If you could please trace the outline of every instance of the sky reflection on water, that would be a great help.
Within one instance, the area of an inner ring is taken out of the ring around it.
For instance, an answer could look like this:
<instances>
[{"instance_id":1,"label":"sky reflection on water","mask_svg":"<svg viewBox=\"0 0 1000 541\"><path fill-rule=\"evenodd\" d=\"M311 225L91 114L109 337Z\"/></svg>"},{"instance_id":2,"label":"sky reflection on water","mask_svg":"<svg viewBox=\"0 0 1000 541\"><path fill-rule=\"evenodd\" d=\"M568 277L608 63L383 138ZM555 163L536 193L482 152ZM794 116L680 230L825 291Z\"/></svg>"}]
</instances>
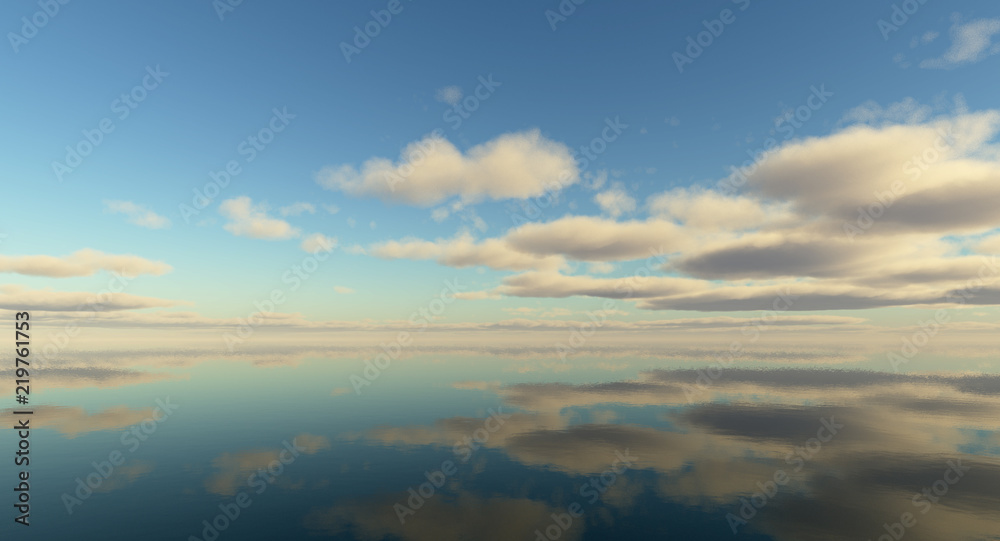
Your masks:
<instances>
[{"instance_id":1,"label":"sky reflection on water","mask_svg":"<svg viewBox=\"0 0 1000 541\"><path fill-rule=\"evenodd\" d=\"M87 539L204 539L218 529L220 539L324 538L341 539L613 539L873 539L903 531L907 540L997 539L1000 523L1000 376L967 371L885 372L862 354L828 352L826 368L807 368L790 355L709 371L692 350L662 357L582 355L567 368L560 359L527 353L500 355L469 350L421 352L397 361L357 394L349 379L365 367L358 352L332 350L293 355L215 359L190 352L122 352L119 356L81 357L40 373L32 433L32 539L72 531ZM117 451L123 458L104 479L105 462ZM13 443L14 430L2 430L3 446ZM92 495L79 484L95 473ZM163 416L164 401L177 409ZM4 484L15 481L5 470Z\"/></svg>"}]
</instances>

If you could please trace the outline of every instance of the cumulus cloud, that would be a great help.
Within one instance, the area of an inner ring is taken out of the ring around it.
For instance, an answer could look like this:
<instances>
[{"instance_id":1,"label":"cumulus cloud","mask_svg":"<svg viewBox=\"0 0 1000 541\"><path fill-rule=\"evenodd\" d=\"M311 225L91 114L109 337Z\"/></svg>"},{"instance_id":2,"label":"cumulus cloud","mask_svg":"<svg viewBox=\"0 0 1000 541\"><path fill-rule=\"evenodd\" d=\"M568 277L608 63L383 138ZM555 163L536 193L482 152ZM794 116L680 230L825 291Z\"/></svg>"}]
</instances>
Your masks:
<instances>
[{"instance_id":1,"label":"cumulus cloud","mask_svg":"<svg viewBox=\"0 0 1000 541\"><path fill-rule=\"evenodd\" d=\"M147 207L129 201L111 200L106 200L104 203L105 212L121 214L125 215L129 223L143 227L154 229L160 229L170 227L171 221L167 218L157 214Z\"/></svg>"},{"instance_id":2,"label":"cumulus cloud","mask_svg":"<svg viewBox=\"0 0 1000 541\"><path fill-rule=\"evenodd\" d=\"M636 207L636 200L626 192L622 183L614 183L611 189L596 194L594 198L595 203L600 207L602 211L613 218L617 218L624 214L629 214L635 211Z\"/></svg>"},{"instance_id":3,"label":"cumulus cloud","mask_svg":"<svg viewBox=\"0 0 1000 541\"><path fill-rule=\"evenodd\" d=\"M683 187L652 195L640 206L619 181L607 186L608 172L592 172L585 180L604 216L567 215L519 225L493 237L481 238L483 221L467 206L477 201L532 197L579 180L567 147L545 139L536 131L505 135L463 152L437 135L409 145L397 161L373 157L356 170L350 166L327 168L316 179L326 187L353 195L434 208L430 218L440 222L453 215L467 223L456 237L432 239L404 238L367 246L368 254L387 259L429 260L452 267L483 267L520 273L504 277L498 285L456 296L465 299L589 296L626 300L641 309L715 311L768 310L782 293L796 300L788 310L864 309L891 306L953 305L955 291L984 274L981 254L997 253L1000 222L1000 111L971 112L959 102L950 114L908 99L884 107L872 101L850 111L831 135L785 141L739 174L746 176L738 194L719 185ZM290 238L301 233L284 221L270 217L265 206L241 196L221 203L220 212L230 219L225 228L235 234L259 238ZM17 272L48 267L50 275L85 275L84 270L55 271L53 261L0 257L0 271ZM990 282L967 297L968 305L1000 303L1000 289ZM627 262L653 257L659 260L639 275L622 278L587 276L632 271ZM273 324L342 329L341 323L311 322L292 315ZM312 251L337 240L317 233L303 239L302 249ZM310 203L297 203L279 210L287 216L316 211ZM507 323L502 328L538 327L539 322ZM858 227L859 212L875 214ZM995 263L985 271L991 278L1000 275ZM365 247L352 246L349 253L366 253ZM848 224L857 231L846 235Z\"/></svg>"},{"instance_id":4,"label":"cumulus cloud","mask_svg":"<svg viewBox=\"0 0 1000 541\"><path fill-rule=\"evenodd\" d=\"M463 153L448 141L434 134L407 146L397 162L384 158L371 158L358 169L350 165L326 167L317 176L317 182L323 187L356 196L376 197L386 201L421 206L431 206L456 196L463 202L477 202L482 200L525 199L563 188L578 181L579 173L569 149L565 145L543 138L538 130L506 134L486 143L472 147Z\"/></svg>"},{"instance_id":5,"label":"cumulus cloud","mask_svg":"<svg viewBox=\"0 0 1000 541\"><path fill-rule=\"evenodd\" d=\"M885 107L869 102L844 118L853 123L826 136L786 141L744 172L741 194L734 194L723 185L679 188L651 196L644 207L649 219L615 220L625 212L617 183L597 197L608 217L569 215L546 222L526 223L498 237L476 240L466 233L453 239L388 241L372 248L374 254L388 258L428 259L454 267L482 265L495 269L519 271L491 290L469 294L478 296L555 297L584 296L631 300L640 309L718 311L769 310L777 296L788 293L797 299L788 310L862 309L891 306L954 305L956 293L978 278L986 282L965 301L976 306L1000 302L1000 265L962 251L970 247L982 254L995 253L1000 244L990 235L1000 228L1000 111L971 112L959 102L953 112L931 118L932 110L910 99ZM592 264L586 271L595 275L628 266L611 264L655 257L660 261L629 279L574 276L573 260Z\"/></svg>"},{"instance_id":6,"label":"cumulus cloud","mask_svg":"<svg viewBox=\"0 0 1000 541\"><path fill-rule=\"evenodd\" d=\"M171 271L172 267L162 262L148 260L139 256L110 254L90 249L83 249L66 256L58 257L43 255L17 256L8 256L0 255L0 272L14 273L23 275L56 278L90 276L99 271L115 272L127 277L134 277L140 275L161 275Z\"/></svg>"},{"instance_id":7,"label":"cumulus cloud","mask_svg":"<svg viewBox=\"0 0 1000 541\"><path fill-rule=\"evenodd\" d=\"M838 229L844 220L855 221L859 207L865 208L889 194L894 200L879 222L893 223L898 231L931 229L943 233L981 228L997 222L998 213L986 207L1000 195L996 187L1000 172L996 150L990 143L1000 130L1000 111L986 111L981 113L959 115L922 124L899 124L882 127L855 125L829 136L793 142L773 151L747 177L747 187L759 196L787 203L805 215L830 217L836 220ZM936 197L944 198L936 208L928 208L928 201Z\"/></svg>"},{"instance_id":8,"label":"cumulus cloud","mask_svg":"<svg viewBox=\"0 0 1000 541\"><path fill-rule=\"evenodd\" d=\"M301 231L282 220L268 216L267 211L267 206L263 204L255 204L247 195L223 201L219 207L219 213L229 219L229 223L224 225L224 229L237 236L243 236L257 239L280 240L292 238L299 235Z\"/></svg>"},{"instance_id":9,"label":"cumulus cloud","mask_svg":"<svg viewBox=\"0 0 1000 541\"><path fill-rule=\"evenodd\" d=\"M1000 53L1000 43L993 43L993 37L1000 32L1000 19L979 19L963 24L957 21L950 30L952 44L942 57L925 60L919 64L921 68L944 69L951 69L963 65L974 63L994 54Z\"/></svg>"}]
</instances>

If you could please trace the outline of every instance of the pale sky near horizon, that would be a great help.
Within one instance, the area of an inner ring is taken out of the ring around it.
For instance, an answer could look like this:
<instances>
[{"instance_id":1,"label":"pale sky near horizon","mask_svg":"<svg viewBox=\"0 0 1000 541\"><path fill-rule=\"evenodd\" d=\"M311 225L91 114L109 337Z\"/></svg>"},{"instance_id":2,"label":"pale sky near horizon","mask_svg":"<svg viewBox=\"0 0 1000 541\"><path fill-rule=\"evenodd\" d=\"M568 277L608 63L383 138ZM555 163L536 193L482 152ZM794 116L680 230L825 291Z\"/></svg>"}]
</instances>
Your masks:
<instances>
[{"instance_id":1,"label":"pale sky near horizon","mask_svg":"<svg viewBox=\"0 0 1000 541\"><path fill-rule=\"evenodd\" d=\"M779 313L783 325L819 329L868 325L907 328L943 309L966 329L994 330L1000 314L1000 151L1000 8L991 2L762 2L758 0L659 2L360 2L240 3L221 1L153 3L5 2L0 7L7 41L2 82L5 208L0 220L0 310L31 310L52 321L68 321L97 294L111 290L93 324L115 328L224 328L279 299L267 321L293 329L389 329L424 309L441 325L523 330L602 315L623 330L733 329L771 309Z\"/></svg>"}]
</instances>

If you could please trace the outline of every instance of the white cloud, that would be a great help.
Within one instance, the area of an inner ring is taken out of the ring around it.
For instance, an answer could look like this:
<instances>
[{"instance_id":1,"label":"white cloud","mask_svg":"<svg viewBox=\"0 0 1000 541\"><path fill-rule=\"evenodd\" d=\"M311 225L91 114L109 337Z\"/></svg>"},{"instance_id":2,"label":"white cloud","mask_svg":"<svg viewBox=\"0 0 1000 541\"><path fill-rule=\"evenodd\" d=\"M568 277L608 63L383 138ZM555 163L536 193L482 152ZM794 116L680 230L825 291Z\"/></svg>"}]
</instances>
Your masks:
<instances>
[{"instance_id":1,"label":"white cloud","mask_svg":"<svg viewBox=\"0 0 1000 541\"><path fill-rule=\"evenodd\" d=\"M908 97L899 102L893 103L885 108L872 99L848 111L841 120L840 124L847 124L862 123L872 125L881 125L905 123L909 124L927 121L933 111L932 107L920 103L912 97Z\"/></svg>"},{"instance_id":2,"label":"white cloud","mask_svg":"<svg viewBox=\"0 0 1000 541\"><path fill-rule=\"evenodd\" d=\"M557 269L565 266L565 260L558 256L540 256L521 252L514 249L503 239L488 239L478 243L470 234L464 234L452 239L439 239L433 242L415 239L405 239L401 241L390 241L372 246L369 252L378 257L388 259L411 259L416 260L433 259L444 265L456 267L463 267L483 265L495 269L518 270L541 269Z\"/></svg>"},{"instance_id":3,"label":"white cloud","mask_svg":"<svg viewBox=\"0 0 1000 541\"><path fill-rule=\"evenodd\" d=\"M505 240L515 249L521 252L541 256L562 255L581 261L607 261L641 259L656 254L676 251L691 241L675 223L663 220L632 221L622 222L587 216L568 216L551 222L526 224L508 233Z\"/></svg>"},{"instance_id":4,"label":"white cloud","mask_svg":"<svg viewBox=\"0 0 1000 541\"><path fill-rule=\"evenodd\" d=\"M578 170L568 147L544 138L537 129L525 132L506 134L486 143L471 148L463 153L448 141L433 134L404 148L400 161L394 162L385 158L371 158L362 165L360 171L350 165L326 167L317 175L317 182L324 187L356 196L373 196L385 201L430 207L454 196L467 204L484 200L522 199L541 195L577 182Z\"/></svg>"},{"instance_id":5,"label":"white cloud","mask_svg":"<svg viewBox=\"0 0 1000 541\"><path fill-rule=\"evenodd\" d=\"M304 238L300 245L301 248L306 252L314 254L320 251L329 252L333 250L337 246L338 240L334 237L328 237L320 233L315 233Z\"/></svg>"},{"instance_id":6,"label":"white cloud","mask_svg":"<svg viewBox=\"0 0 1000 541\"><path fill-rule=\"evenodd\" d=\"M464 292L454 293L454 298L462 300L497 300L501 298L501 295L484 291L474 291L472 292Z\"/></svg>"},{"instance_id":7,"label":"white cloud","mask_svg":"<svg viewBox=\"0 0 1000 541\"><path fill-rule=\"evenodd\" d=\"M440 207L433 210L431 214L432 220L439 223L447 219L450 214L449 210L444 207Z\"/></svg>"},{"instance_id":8,"label":"white cloud","mask_svg":"<svg viewBox=\"0 0 1000 541\"><path fill-rule=\"evenodd\" d=\"M787 202L807 216L825 215L837 220L837 230L845 220L853 223L858 217L858 206L866 207L876 201L875 194L889 192L894 184L901 186L900 196L880 219L879 229L910 229L935 230L941 233L984 226L997 221L996 197L1000 197L1000 165L997 161L998 151L990 145L1000 130L1000 111L986 111L933 120L929 123L882 126L855 125L829 136L792 142L770 153L748 177L747 188L765 198Z\"/></svg>"},{"instance_id":9,"label":"white cloud","mask_svg":"<svg viewBox=\"0 0 1000 541\"><path fill-rule=\"evenodd\" d=\"M106 291L100 293L78 292L60 292L49 289L37 290L30 290L17 286L0 286L0 309L19 310L72 311L101 312L175 306L182 303L177 301L139 296L123 293L113 293Z\"/></svg>"},{"instance_id":10,"label":"white cloud","mask_svg":"<svg viewBox=\"0 0 1000 541\"><path fill-rule=\"evenodd\" d=\"M323 208L330 214L337 214L340 210L340 209L337 205L331 204L322 204Z\"/></svg>"},{"instance_id":11,"label":"white cloud","mask_svg":"<svg viewBox=\"0 0 1000 541\"><path fill-rule=\"evenodd\" d=\"M317 211L313 204L305 202L297 202L280 208L279 211L282 216L297 216L306 213L313 214Z\"/></svg>"},{"instance_id":12,"label":"white cloud","mask_svg":"<svg viewBox=\"0 0 1000 541\"><path fill-rule=\"evenodd\" d=\"M229 219L229 223L224 225L224 229L238 236L243 236L257 239L276 240L288 239L299 236L301 232L283 220L267 216L267 207L263 204L254 204L248 196L242 196L224 201L219 206L219 213Z\"/></svg>"},{"instance_id":13,"label":"white cloud","mask_svg":"<svg viewBox=\"0 0 1000 541\"><path fill-rule=\"evenodd\" d=\"M588 264L588 273L593 274L607 274L613 272L615 269L615 265L611 263L603 262L593 262Z\"/></svg>"},{"instance_id":14,"label":"white cloud","mask_svg":"<svg viewBox=\"0 0 1000 541\"><path fill-rule=\"evenodd\" d=\"M481 265L496 269L521 270L555 270L566 266L565 258L591 262L612 261L624 261L647 258L661 253L678 251L683 246L691 246L696 241L674 223L658 219L622 222L589 216L569 216L546 223L529 223L512 230L504 237L477 241L467 232L454 238L431 241L410 238L378 244L369 249L373 254L383 258L434 259L442 264L459 267Z\"/></svg>"},{"instance_id":15,"label":"white cloud","mask_svg":"<svg viewBox=\"0 0 1000 541\"><path fill-rule=\"evenodd\" d=\"M919 64L921 68L948 69L980 61L989 56L1000 53L1000 45L992 42L993 36L1000 33L1000 19L979 19L963 24L956 22L950 30L952 44L942 57L925 60Z\"/></svg>"},{"instance_id":16,"label":"white cloud","mask_svg":"<svg viewBox=\"0 0 1000 541\"><path fill-rule=\"evenodd\" d=\"M584 296L619 299L630 298L651 298L678 295L707 289L712 286L707 282L700 280L667 276L633 276L625 278L596 278L588 276L568 276L555 272L527 272L503 278L503 284L492 293L518 297L563 298L573 296Z\"/></svg>"},{"instance_id":17,"label":"white cloud","mask_svg":"<svg viewBox=\"0 0 1000 541\"><path fill-rule=\"evenodd\" d=\"M171 222L168 218L158 215L147 207L129 201L111 200L104 200L105 212L108 212L126 215L129 223L143 227L154 229L160 229L170 227Z\"/></svg>"},{"instance_id":18,"label":"white cloud","mask_svg":"<svg viewBox=\"0 0 1000 541\"><path fill-rule=\"evenodd\" d=\"M612 185L611 189L599 193L595 195L594 200L602 210L613 218L617 218L624 214L629 214L635 211L636 207L636 200L626 192L622 183L617 182Z\"/></svg>"},{"instance_id":19,"label":"white cloud","mask_svg":"<svg viewBox=\"0 0 1000 541\"><path fill-rule=\"evenodd\" d=\"M355 293L355 290L351 288L343 286L334 286L333 288L336 293L343 294L351 294Z\"/></svg>"},{"instance_id":20,"label":"white cloud","mask_svg":"<svg viewBox=\"0 0 1000 541\"><path fill-rule=\"evenodd\" d=\"M983 239L977 243L974 249L977 253L992 255L1000 255L1000 234L996 234Z\"/></svg>"},{"instance_id":21,"label":"white cloud","mask_svg":"<svg viewBox=\"0 0 1000 541\"><path fill-rule=\"evenodd\" d=\"M463 98L463 92L460 87L453 85L451 86L446 86L438 89L435 94L436 99L441 102L450 105L456 105Z\"/></svg>"},{"instance_id":22,"label":"white cloud","mask_svg":"<svg viewBox=\"0 0 1000 541\"><path fill-rule=\"evenodd\" d=\"M379 256L434 260L452 266L485 265L496 269L530 271L504 278L501 285L478 296L546 297L584 296L629 299L642 309L720 311L769 309L775 298L786 292L796 297L791 310L858 309L892 306L954 305L954 293L979 276L987 283L968 299L967 305L1000 304L1000 263L962 254L962 247L974 246L981 253L994 253L1000 246L994 237L981 238L1000 229L1000 150L995 142L1000 130L1000 111L969 112L959 103L952 114L929 120L928 109L911 99L884 109L876 104L855 111L854 120L863 122L825 136L789 141L777 148L749 172L741 195L727 195L718 189L693 187L675 189L649 198L650 219L621 221L590 216L572 216L522 225L497 238L475 240L468 236L434 242L410 239L378 246ZM614 269L609 262L645 259L661 253L663 261L646 270L670 274L622 279L564 275L567 260L591 262L586 272L597 275ZM845 234L844 224L854 224L860 208L875 208L876 219L854 238ZM888 205L877 202L896 185L901 186Z\"/></svg>"},{"instance_id":23,"label":"white cloud","mask_svg":"<svg viewBox=\"0 0 1000 541\"><path fill-rule=\"evenodd\" d=\"M659 217L679 222L687 226L702 229L716 229L741 230L760 227L769 221L789 218L790 214L774 205L767 207L758 200L745 196L726 196L714 191L697 188L678 188L653 196L649 200L650 213Z\"/></svg>"},{"instance_id":24,"label":"white cloud","mask_svg":"<svg viewBox=\"0 0 1000 541\"><path fill-rule=\"evenodd\" d=\"M55 278L90 276L99 271L116 272L126 277L132 277L140 275L161 275L171 271L172 267L162 262L148 260L138 256L107 254L93 249L84 249L67 256L57 257L43 255L21 256L8 256L0 255L0 273L6 272L32 276L41 276Z\"/></svg>"}]
</instances>

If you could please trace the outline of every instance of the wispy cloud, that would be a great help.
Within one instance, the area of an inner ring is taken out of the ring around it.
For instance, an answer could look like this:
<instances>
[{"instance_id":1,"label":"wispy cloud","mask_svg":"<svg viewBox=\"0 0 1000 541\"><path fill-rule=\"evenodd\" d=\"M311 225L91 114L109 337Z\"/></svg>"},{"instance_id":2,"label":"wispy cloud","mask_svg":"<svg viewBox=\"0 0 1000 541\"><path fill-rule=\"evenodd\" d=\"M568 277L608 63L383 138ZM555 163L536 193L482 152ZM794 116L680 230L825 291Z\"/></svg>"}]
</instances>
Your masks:
<instances>
[{"instance_id":1,"label":"wispy cloud","mask_svg":"<svg viewBox=\"0 0 1000 541\"><path fill-rule=\"evenodd\" d=\"M57 257L45 255L0 256L0 273L5 272L31 276L40 276L55 278L90 276L99 271L115 272L130 277L141 275L161 275L173 270L171 266L159 261L152 261L138 256L109 254L91 249L83 249L66 256Z\"/></svg>"},{"instance_id":2,"label":"wispy cloud","mask_svg":"<svg viewBox=\"0 0 1000 541\"><path fill-rule=\"evenodd\" d=\"M921 68L942 69L951 69L963 65L977 62L1000 52L1000 44L993 43L993 37L1000 32L1000 19L979 19L963 24L957 21L950 30L952 42L950 48L940 57L925 60L919 64Z\"/></svg>"},{"instance_id":3,"label":"wispy cloud","mask_svg":"<svg viewBox=\"0 0 1000 541\"><path fill-rule=\"evenodd\" d=\"M282 216L297 216L306 213L313 214L317 211L313 204L305 202L297 202L280 208L279 211Z\"/></svg>"},{"instance_id":4,"label":"wispy cloud","mask_svg":"<svg viewBox=\"0 0 1000 541\"><path fill-rule=\"evenodd\" d=\"M319 251L323 251L328 252L337 246L338 240L334 237L328 237L320 233L315 233L304 238L300 246L305 251L311 253L315 253Z\"/></svg>"},{"instance_id":5,"label":"wispy cloud","mask_svg":"<svg viewBox=\"0 0 1000 541\"><path fill-rule=\"evenodd\" d=\"M456 105L462 98L464 94L461 88L454 85L439 88L434 95L436 99L441 102L450 105Z\"/></svg>"},{"instance_id":6,"label":"wispy cloud","mask_svg":"<svg viewBox=\"0 0 1000 541\"><path fill-rule=\"evenodd\" d=\"M157 214L145 206L128 201L114 200L104 200L104 210L111 213L122 214L126 216L129 223L143 227L154 229L161 229L170 227L171 221L167 218Z\"/></svg>"},{"instance_id":7,"label":"wispy cloud","mask_svg":"<svg viewBox=\"0 0 1000 541\"><path fill-rule=\"evenodd\" d=\"M47 289L41 290L30 290L17 286L0 286L0 309L19 310L41 310L59 312L73 312L75 320L80 320L78 313L84 311L101 313L125 310L170 307L185 303L177 301L139 296L123 293L114 293L106 292L100 295L86 292L60 292Z\"/></svg>"}]
</instances>

